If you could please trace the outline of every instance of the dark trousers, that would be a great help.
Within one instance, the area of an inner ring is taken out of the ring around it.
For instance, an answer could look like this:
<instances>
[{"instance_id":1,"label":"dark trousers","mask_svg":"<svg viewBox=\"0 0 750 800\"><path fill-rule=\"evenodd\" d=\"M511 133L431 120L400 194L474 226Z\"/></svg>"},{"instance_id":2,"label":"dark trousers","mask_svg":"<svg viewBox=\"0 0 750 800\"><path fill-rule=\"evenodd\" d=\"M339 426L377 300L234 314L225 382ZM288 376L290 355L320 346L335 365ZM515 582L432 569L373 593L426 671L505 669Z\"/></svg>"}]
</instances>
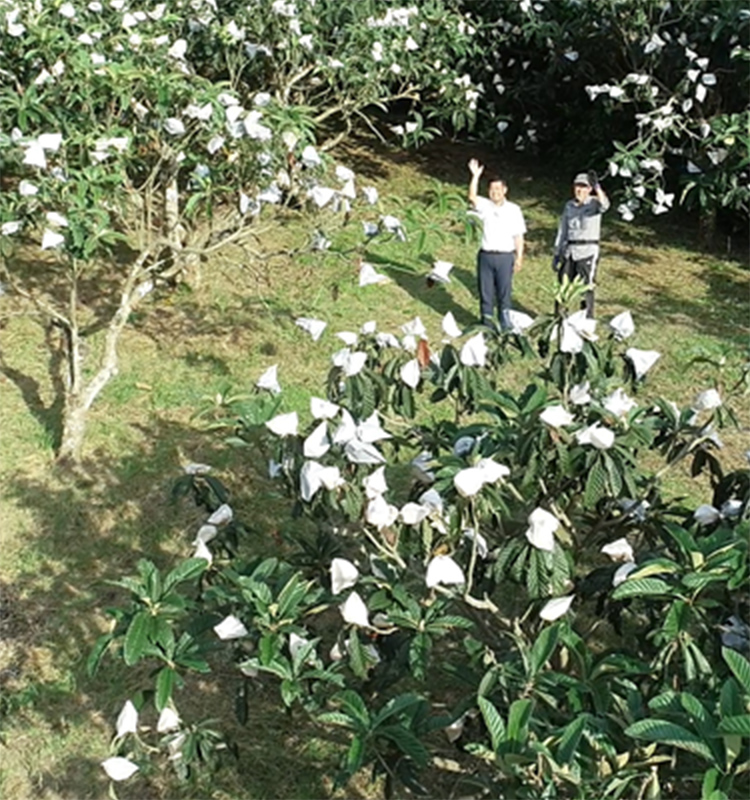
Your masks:
<instances>
[{"instance_id":1,"label":"dark trousers","mask_svg":"<svg viewBox=\"0 0 750 800\"><path fill-rule=\"evenodd\" d=\"M503 329L511 329L511 325L509 313L511 306L513 268L515 255L513 252L503 253L480 250L477 259L477 269L481 316L483 321L488 322L494 320L494 307L498 307L500 324Z\"/></svg>"},{"instance_id":2,"label":"dark trousers","mask_svg":"<svg viewBox=\"0 0 750 800\"><path fill-rule=\"evenodd\" d=\"M572 281L577 277L581 279L585 284L593 284L596 268L597 259L595 255L586 258L575 260L570 257L566 257L562 263L558 275L560 282L562 282L563 276L567 275L568 279ZM585 294L580 308L586 308L586 315L589 319L594 317L594 293L593 289L588 289Z\"/></svg>"}]
</instances>

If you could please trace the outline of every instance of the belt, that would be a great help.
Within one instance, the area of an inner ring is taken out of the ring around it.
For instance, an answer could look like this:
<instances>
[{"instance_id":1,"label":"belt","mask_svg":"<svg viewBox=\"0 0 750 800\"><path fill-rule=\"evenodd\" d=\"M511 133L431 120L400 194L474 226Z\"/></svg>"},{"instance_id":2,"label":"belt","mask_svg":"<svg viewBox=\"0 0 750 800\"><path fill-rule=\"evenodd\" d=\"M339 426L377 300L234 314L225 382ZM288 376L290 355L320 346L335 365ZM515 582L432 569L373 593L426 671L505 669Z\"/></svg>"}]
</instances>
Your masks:
<instances>
[{"instance_id":1,"label":"belt","mask_svg":"<svg viewBox=\"0 0 750 800\"><path fill-rule=\"evenodd\" d=\"M481 249L480 252L490 254L513 254L516 252L512 250L511 251L507 251L487 250Z\"/></svg>"},{"instance_id":2,"label":"belt","mask_svg":"<svg viewBox=\"0 0 750 800\"><path fill-rule=\"evenodd\" d=\"M599 240L570 240L567 242L568 246L575 245L584 245L599 244Z\"/></svg>"}]
</instances>

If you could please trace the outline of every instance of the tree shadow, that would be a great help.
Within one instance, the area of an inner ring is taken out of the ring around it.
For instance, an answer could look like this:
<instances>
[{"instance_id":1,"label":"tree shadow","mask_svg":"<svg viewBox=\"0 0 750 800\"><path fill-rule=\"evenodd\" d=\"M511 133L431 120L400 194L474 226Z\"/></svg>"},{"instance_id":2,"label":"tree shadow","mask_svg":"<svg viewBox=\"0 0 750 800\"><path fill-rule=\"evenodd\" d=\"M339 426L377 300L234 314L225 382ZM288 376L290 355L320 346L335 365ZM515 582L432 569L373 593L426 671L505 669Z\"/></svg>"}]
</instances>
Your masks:
<instances>
[{"instance_id":1,"label":"tree shadow","mask_svg":"<svg viewBox=\"0 0 750 800\"><path fill-rule=\"evenodd\" d=\"M166 341L189 341L202 337L226 337L231 344L238 345L241 341L262 331L266 322L293 324L296 317L292 309L275 297L238 296L223 308L212 307L208 308L198 299L182 300L176 305L156 305L134 321L134 327L157 344Z\"/></svg>"},{"instance_id":2,"label":"tree shadow","mask_svg":"<svg viewBox=\"0 0 750 800\"><path fill-rule=\"evenodd\" d=\"M47 405L42 397L40 382L35 378L8 364L0 352L0 372L8 378L19 390L24 403L31 414L37 421L49 439L52 449L57 451L62 437L62 418L65 402L65 387L61 372L65 365L65 340L62 331L53 325L47 325L45 329L45 341L50 356L47 370L53 393L53 400Z\"/></svg>"},{"instance_id":3,"label":"tree shadow","mask_svg":"<svg viewBox=\"0 0 750 800\"><path fill-rule=\"evenodd\" d=\"M425 264L425 273L419 273L407 264L376 254L368 253L367 258L370 262L379 266L391 280L412 296L415 300L427 306L442 316L449 312L453 313L459 327L466 328L479 322L477 275L466 268L455 265L450 272L450 279L461 284L475 299L476 310L468 309L458 303L450 293L449 284L436 283L430 286L426 278L432 266L432 260L429 255L422 254L419 260ZM529 314L535 313L513 298L513 309Z\"/></svg>"},{"instance_id":4,"label":"tree shadow","mask_svg":"<svg viewBox=\"0 0 750 800\"><path fill-rule=\"evenodd\" d=\"M705 263L700 257L686 258L681 264L680 274L668 279L649 263L639 259L620 256L631 267L610 266L613 277L618 278L617 287L632 286L637 278L637 290L619 294L610 281L606 302L630 309L633 314L643 319L657 319L664 324L682 324L745 348L750 330L750 277L742 272ZM686 295L682 288L692 282L701 282L706 286L707 302L699 295Z\"/></svg>"},{"instance_id":5,"label":"tree shadow","mask_svg":"<svg viewBox=\"0 0 750 800\"><path fill-rule=\"evenodd\" d=\"M85 307L90 317L86 324L81 324L81 336L89 336L102 329L119 305L122 272L138 255L124 245L114 252L109 260L87 264L83 272L79 274L76 284L77 301L80 306ZM71 274L64 262L56 261L53 255L38 257L31 248L22 247L9 262L10 275L20 276L19 284L31 294L48 300L52 307L66 315L70 307Z\"/></svg>"},{"instance_id":6,"label":"tree shadow","mask_svg":"<svg viewBox=\"0 0 750 800\"><path fill-rule=\"evenodd\" d=\"M432 266L431 258L424 254L419 259L424 265L424 272L417 272L412 266L375 253L367 253L367 260L381 268L391 280L420 303L425 305L441 315L452 312L459 326L467 327L477 321L475 315L458 303L451 295L446 285L438 283L430 286L426 280ZM455 265L450 274L452 278L462 274L461 282L472 290L463 274L469 272ZM477 291L475 285L472 291Z\"/></svg>"}]
</instances>

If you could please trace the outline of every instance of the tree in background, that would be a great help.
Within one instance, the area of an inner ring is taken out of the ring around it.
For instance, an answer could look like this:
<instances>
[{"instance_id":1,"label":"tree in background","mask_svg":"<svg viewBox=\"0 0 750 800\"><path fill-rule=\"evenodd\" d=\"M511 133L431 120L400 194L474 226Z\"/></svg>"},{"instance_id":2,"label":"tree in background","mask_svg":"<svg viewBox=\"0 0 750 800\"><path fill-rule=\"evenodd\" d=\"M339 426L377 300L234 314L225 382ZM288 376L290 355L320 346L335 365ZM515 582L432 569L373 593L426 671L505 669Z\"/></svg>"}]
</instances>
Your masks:
<instances>
[{"instance_id":1,"label":"tree in background","mask_svg":"<svg viewBox=\"0 0 750 800\"><path fill-rule=\"evenodd\" d=\"M439 114L464 100L472 84L459 81L457 71L473 50L463 17L441 2L397 9L382 0L346 5L331 1L242 3L170 2L148 8L118 2L1 4L0 27L3 31L0 158L5 190L0 201L0 240L7 283L64 332L65 396L59 457L79 459L88 409L117 369L117 343L130 315L156 283L178 278L196 281L201 256L230 243L242 244L264 210L287 204L346 207L355 195L348 170L339 172L332 189L319 185L329 160L320 154L359 125L370 125L393 101L409 99ZM83 340L99 326L107 332L99 356L84 355ZM421 115L405 123L410 135L427 136Z\"/></svg>"},{"instance_id":2,"label":"tree in background","mask_svg":"<svg viewBox=\"0 0 750 800\"><path fill-rule=\"evenodd\" d=\"M359 126L415 146L443 130L457 132L477 126L487 140L553 153L566 148L580 160L586 152L609 162L609 172L620 184L618 211L626 221L645 209L660 215L680 203L698 208L710 233L719 210L748 211L748 111L743 105L748 89L748 14L732 2L687 2L674 7L645 0L621 4L612 0L492 3L433 0L406 7L382 0L343 4L330 0L215 4L209 0L163 3L147 10L124 1L17 4L7 0L0 6L0 28L3 32L0 156L5 191L0 199L0 237L7 283L63 330L65 342L65 397L60 458L79 457L88 409L117 368L117 343L131 313L160 280L198 280L201 256L234 242L253 259L263 252L248 250L248 229L258 241L258 219L280 205L347 208L354 194L350 170L339 170L326 187L327 151ZM96 367L80 341L102 326L107 332ZM32 277L40 247L45 253L43 281Z\"/></svg>"},{"instance_id":3,"label":"tree in background","mask_svg":"<svg viewBox=\"0 0 750 800\"><path fill-rule=\"evenodd\" d=\"M750 113L746 107L750 89L750 12L731 0L691 0L669 3L646 0L561 0L557 2L522 0L500 4L479 0L463 4L475 17L485 59L473 75L484 84L480 115L485 133L520 150L531 148L560 155L572 171L583 162L607 163L622 218L628 222L641 212L662 214L679 205L699 211L707 239L711 240L718 212L723 208L746 218L750 210Z\"/></svg>"}]
</instances>

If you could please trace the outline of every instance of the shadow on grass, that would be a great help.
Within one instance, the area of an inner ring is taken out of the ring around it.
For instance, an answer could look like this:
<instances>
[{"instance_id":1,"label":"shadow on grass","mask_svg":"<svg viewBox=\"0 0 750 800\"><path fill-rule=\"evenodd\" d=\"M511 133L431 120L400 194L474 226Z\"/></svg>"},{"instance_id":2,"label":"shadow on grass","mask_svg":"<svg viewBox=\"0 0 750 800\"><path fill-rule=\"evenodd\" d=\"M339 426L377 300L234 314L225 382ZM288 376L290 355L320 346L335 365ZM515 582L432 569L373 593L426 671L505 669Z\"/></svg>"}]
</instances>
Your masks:
<instances>
[{"instance_id":1,"label":"shadow on grass","mask_svg":"<svg viewBox=\"0 0 750 800\"><path fill-rule=\"evenodd\" d=\"M428 285L427 276L431 267L431 260L427 257L420 258L425 262L425 273L418 273L410 266L376 254L368 254L368 260L382 268L391 280L407 292L418 302L427 306L440 315L452 312L459 327L464 329L479 322L477 275L462 267L454 266L450 273L451 280L462 284L475 297L474 308L468 309L456 302L444 284ZM514 299L512 308L529 314L534 313Z\"/></svg>"},{"instance_id":2,"label":"shadow on grass","mask_svg":"<svg viewBox=\"0 0 750 800\"><path fill-rule=\"evenodd\" d=\"M248 528L243 548L248 557L274 553L282 498L267 479L265 461L257 449L229 451L216 434L208 434L174 422L155 419L143 428L146 443L136 452L116 459L104 452L89 456L78 472L36 476L20 473L7 480L3 490L9 499L30 514L33 522L19 557L13 580L0 588L0 631L4 637L0 655L0 688L5 695L27 691L28 709L18 708L3 726L25 731L37 721L53 737L64 740L67 730L76 730L76 740L84 738L89 747L77 742L75 755L61 742L51 765L49 757L34 763L28 780L65 798L105 797L108 782L97 760L104 758L122 703L143 685L153 685L142 668L127 670L119 661L105 660L97 677L89 678L84 667L96 640L110 622L104 609L126 605L126 592L106 582L134 574L139 558L152 559L161 570L171 568L179 557L192 554L192 539L207 515L189 500L170 502L170 487L187 458L211 464L233 493L229 500ZM237 768L219 771L205 797L220 789L236 799L267 797L323 797L331 794L323 776L335 773L333 746L322 744L320 753L312 752L310 744L320 732L283 713L276 689L261 682L255 685L249 725L243 728L232 722L234 691L243 677L219 663L216 674L188 679L188 688L176 694L175 701L186 722L211 717L226 718L241 755ZM195 797L195 786L184 786L165 776L140 775L117 788L120 798L156 798ZM248 499L250 484L256 499Z\"/></svg>"},{"instance_id":3,"label":"shadow on grass","mask_svg":"<svg viewBox=\"0 0 750 800\"><path fill-rule=\"evenodd\" d=\"M53 402L47 405L42 400L39 381L5 363L0 356L0 372L4 375L18 388L22 398L30 413L40 425L49 441L51 448L56 451L59 446L62 436L62 414L64 403L64 391L61 386L55 391ZM52 373L54 368L50 367L50 376L53 382L59 382L59 378ZM57 359L53 356L50 363L54 363Z\"/></svg>"},{"instance_id":4,"label":"shadow on grass","mask_svg":"<svg viewBox=\"0 0 750 800\"><path fill-rule=\"evenodd\" d=\"M607 302L630 309L636 318L656 320L664 325L685 324L693 331L712 336L744 348L750 328L750 277L740 271L715 263L706 262L698 257L688 256L669 270L662 262L653 266L634 261L626 255L618 255L618 260L631 264L633 268L617 266L604 260L605 269L609 268L615 281L608 281L605 273L604 282ZM686 291L694 283L706 287L695 291Z\"/></svg>"},{"instance_id":5,"label":"shadow on grass","mask_svg":"<svg viewBox=\"0 0 750 800\"><path fill-rule=\"evenodd\" d=\"M419 303L427 306L442 316L451 311L459 326L466 327L476 322L475 314L456 302L443 284L428 285L427 278L432 265L428 257L420 258L424 271L417 272L412 266L375 253L368 253L367 260L381 269L396 284L409 294ZM450 273L452 279L461 276L460 280L472 291L476 292L476 286L467 282L468 271L455 266Z\"/></svg>"}]
</instances>

